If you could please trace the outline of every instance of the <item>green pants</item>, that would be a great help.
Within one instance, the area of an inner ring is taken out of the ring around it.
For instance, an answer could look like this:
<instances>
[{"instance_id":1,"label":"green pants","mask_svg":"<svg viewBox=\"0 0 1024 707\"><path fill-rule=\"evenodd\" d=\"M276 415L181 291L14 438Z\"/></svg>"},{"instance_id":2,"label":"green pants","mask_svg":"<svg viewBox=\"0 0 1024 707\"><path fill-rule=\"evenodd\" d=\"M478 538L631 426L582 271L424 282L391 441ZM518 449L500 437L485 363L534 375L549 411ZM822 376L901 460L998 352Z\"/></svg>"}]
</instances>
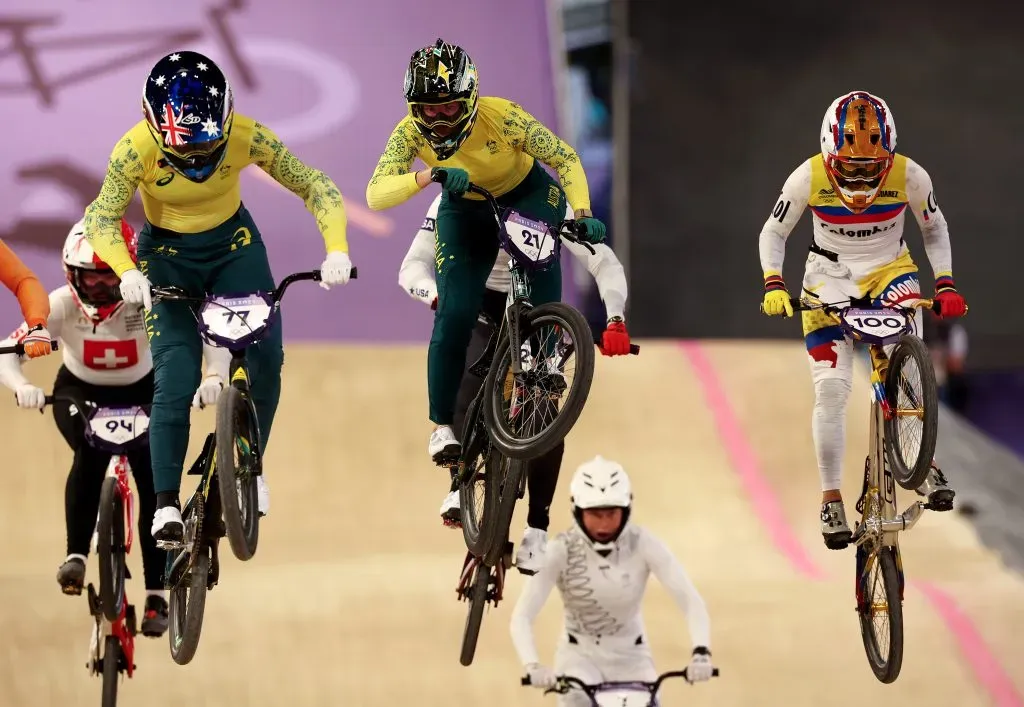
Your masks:
<instances>
[{"instance_id":1,"label":"green pants","mask_svg":"<svg viewBox=\"0 0 1024 707\"><path fill-rule=\"evenodd\" d=\"M439 425L453 424L456 399L466 360L466 353L481 305L488 276L493 268L498 251L498 226L488 203L452 196L444 192L436 219L435 261L437 273L438 302L428 353L428 391L430 420ZM566 196L559 185L538 163L512 191L497 199L501 205L513 208L526 216L555 226L565 218ZM556 262L546 270L533 275L531 283L531 302L536 305L560 300L561 296L561 269Z\"/></svg>"},{"instance_id":2,"label":"green pants","mask_svg":"<svg viewBox=\"0 0 1024 707\"><path fill-rule=\"evenodd\" d=\"M199 233L181 234L145 224L139 236L139 266L154 286L174 285L185 289L191 295L243 293L258 290L266 291L275 287L264 243L248 211L242 206L236 214L215 228ZM155 389L150 420L149 437L155 492L178 492L189 439L191 401L201 379L202 343L195 314L197 307L187 302L163 301L155 305L145 318L154 363ZM264 339L247 349L246 360L252 380L252 395L260 425L262 446L265 450L280 394L280 375L283 362L282 327L279 317Z\"/></svg>"}]
</instances>

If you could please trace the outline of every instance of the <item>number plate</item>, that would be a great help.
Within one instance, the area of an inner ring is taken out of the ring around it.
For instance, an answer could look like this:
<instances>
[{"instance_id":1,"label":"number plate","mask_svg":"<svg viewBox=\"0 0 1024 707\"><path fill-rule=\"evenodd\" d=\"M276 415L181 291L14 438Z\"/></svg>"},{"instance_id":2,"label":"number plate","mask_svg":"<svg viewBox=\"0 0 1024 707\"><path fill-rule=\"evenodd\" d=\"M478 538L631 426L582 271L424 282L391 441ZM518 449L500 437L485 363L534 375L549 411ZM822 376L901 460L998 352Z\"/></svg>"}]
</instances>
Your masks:
<instances>
[{"instance_id":1,"label":"number plate","mask_svg":"<svg viewBox=\"0 0 1024 707\"><path fill-rule=\"evenodd\" d=\"M908 320L907 315L900 310L887 308L875 309L850 308L844 312L842 319L847 328L868 338L880 340L884 340L899 335L907 328Z\"/></svg>"},{"instance_id":2,"label":"number plate","mask_svg":"<svg viewBox=\"0 0 1024 707\"><path fill-rule=\"evenodd\" d=\"M598 692L595 696L597 703L600 707L649 707L651 696L649 690L641 688L633 689L624 689L618 688Z\"/></svg>"},{"instance_id":3,"label":"number plate","mask_svg":"<svg viewBox=\"0 0 1024 707\"><path fill-rule=\"evenodd\" d=\"M226 345L253 339L265 328L272 313L271 301L264 294L254 294L231 296L210 296L203 305L200 314L207 335L215 341Z\"/></svg>"},{"instance_id":4,"label":"number plate","mask_svg":"<svg viewBox=\"0 0 1024 707\"><path fill-rule=\"evenodd\" d=\"M137 406L119 408L100 408L92 416L89 421L90 431L92 436L106 443L119 446L127 444L143 436L148 430L149 418L145 410Z\"/></svg>"},{"instance_id":5,"label":"number plate","mask_svg":"<svg viewBox=\"0 0 1024 707\"><path fill-rule=\"evenodd\" d=\"M545 264L556 256L557 237L550 233L550 227L545 223L530 219L513 210L509 210L505 217L504 226L508 241L517 260L524 260L539 265Z\"/></svg>"}]
</instances>

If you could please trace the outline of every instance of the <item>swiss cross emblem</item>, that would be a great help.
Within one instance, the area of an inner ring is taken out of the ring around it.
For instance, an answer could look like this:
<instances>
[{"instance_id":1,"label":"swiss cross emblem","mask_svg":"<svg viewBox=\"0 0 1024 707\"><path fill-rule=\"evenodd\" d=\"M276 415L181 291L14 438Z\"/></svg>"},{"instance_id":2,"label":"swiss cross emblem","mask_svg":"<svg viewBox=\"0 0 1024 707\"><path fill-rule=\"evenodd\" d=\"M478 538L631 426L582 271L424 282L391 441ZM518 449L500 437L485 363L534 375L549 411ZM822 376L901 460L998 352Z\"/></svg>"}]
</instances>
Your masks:
<instances>
[{"instance_id":1,"label":"swiss cross emblem","mask_svg":"<svg viewBox=\"0 0 1024 707\"><path fill-rule=\"evenodd\" d=\"M137 344L136 340L114 341L102 341L85 339L83 350L83 362L88 368L96 370L110 370L127 368L136 365L139 360Z\"/></svg>"}]
</instances>

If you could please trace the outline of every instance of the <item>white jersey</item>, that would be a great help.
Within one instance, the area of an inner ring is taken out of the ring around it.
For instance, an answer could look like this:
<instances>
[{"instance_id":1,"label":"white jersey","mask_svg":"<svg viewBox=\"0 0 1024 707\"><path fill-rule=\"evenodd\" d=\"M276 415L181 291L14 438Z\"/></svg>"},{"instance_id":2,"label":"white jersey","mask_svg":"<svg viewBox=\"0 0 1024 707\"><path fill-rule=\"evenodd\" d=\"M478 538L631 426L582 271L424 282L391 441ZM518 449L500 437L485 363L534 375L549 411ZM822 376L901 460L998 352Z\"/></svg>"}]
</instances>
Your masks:
<instances>
[{"instance_id":1,"label":"white jersey","mask_svg":"<svg viewBox=\"0 0 1024 707\"><path fill-rule=\"evenodd\" d=\"M781 273L786 240L808 205L812 212L813 241L818 247L837 254L842 261L862 262L875 266L893 261L905 251L904 228L907 209L911 210L921 230L927 257L936 275L951 272L951 256L948 226L935 198L930 176L919 164L898 153L875 201L863 212L856 215L842 204L827 178L821 154L804 161L787 179L775 206L760 234L759 247L762 268L765 273Z\"/></svg>"},{"instance_id":2,"label":"white jersey","mask_svg":"<svg viewBox=\"0 0 1024 707\"><path fill-rule=\"evenodd\" d=\"M52 337L59 341L59 348L64 364L72 375L89 384L100 386L128 386L144 378L153 368L152 356L141 309L122 305L111 315L97 324L80 308L68 284L52 291L49 296L51 310L46 326ZM30 383L20 370L23 361L13 354L0 355L0 383L13 390L19 386ZM204 352L210 372L217 371L226 380L230 354L224 350L204 345ZM0 346L13 344L27 329L27 325L23 322L7 341L0 342Z\"/></svg>"},{"instance_id":3,"label":"white jersey","mask_svg":"<svg viewBox=\"0 0 1024 707\"><path fill-rule=\"evenodd\" d=\"M437 296L434 261L436 217L441 199L439 194L434 200L402 263L399 274L399 284L411 296L428 304ZM584 245L563 241L564 246L585 265L595 280L608 317L623 316L627 295L627 286L624 270L611 248L604 244L594 244L594 255ZM499 247L497 258L486 283L487 288L499 292L508 292L511 287L511 277L509 267L511 256ZM571 208L567 207L565 219L570 219L574 216Z\"/></svg>"},{"instance_id":4,"label":"white jersey","mask_svg":"<svg viewBox=\"0 0 1024 707\"><path fill-rule=\"evenodd\" d=\"M575 526L551 539L547 545L542 566L536 574L528 578L512 614L510 629L513 643L522 664L540 663L533 635L532 624L554 587L558 587L564 607L564 632L578 641L596 645L607 644L633 645L646 634L641 612L641 606L649 575L653 573L674 599L686 618L693 647L702 646L710 648L710 621L706 606L683 567L664 543L644 528L630 523L626 526L608 557L598 554L579 528Z\"/></svg>"}]
</instances>

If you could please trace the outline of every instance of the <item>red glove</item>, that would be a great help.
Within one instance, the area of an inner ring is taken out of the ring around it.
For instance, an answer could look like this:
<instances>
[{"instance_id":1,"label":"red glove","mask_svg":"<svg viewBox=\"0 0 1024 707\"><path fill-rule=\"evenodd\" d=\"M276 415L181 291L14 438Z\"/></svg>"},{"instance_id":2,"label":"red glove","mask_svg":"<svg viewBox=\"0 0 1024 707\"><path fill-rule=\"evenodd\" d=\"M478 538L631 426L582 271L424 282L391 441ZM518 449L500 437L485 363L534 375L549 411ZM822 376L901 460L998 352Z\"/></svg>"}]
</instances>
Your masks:
<instances>
[{"instance_id":1,"label":"red glove","mask_svg":"<svg viewBox=\"0 0 1024 707\"><path fill-rule=\"evenodd\" d=\"M602 345L599 347L603 355L608 356L626 355L630 354L630 338L624 322L621 317L614 317L608 320L606 329L603 333L602 340Z\"/></svg>"},{"instance_id":2,"label":"red glove","mask_svg":"<svg viewBox=\"0 0 1024 707\"><path fill-rule=\"evenodd\" d=\"M951 276L942 276L936 279L936 294L934 300L940 303L940 308L938 316L941 318L955 318L964 316L968 309L964 299L957 290Z\"/></svg>"}]
</instances>

